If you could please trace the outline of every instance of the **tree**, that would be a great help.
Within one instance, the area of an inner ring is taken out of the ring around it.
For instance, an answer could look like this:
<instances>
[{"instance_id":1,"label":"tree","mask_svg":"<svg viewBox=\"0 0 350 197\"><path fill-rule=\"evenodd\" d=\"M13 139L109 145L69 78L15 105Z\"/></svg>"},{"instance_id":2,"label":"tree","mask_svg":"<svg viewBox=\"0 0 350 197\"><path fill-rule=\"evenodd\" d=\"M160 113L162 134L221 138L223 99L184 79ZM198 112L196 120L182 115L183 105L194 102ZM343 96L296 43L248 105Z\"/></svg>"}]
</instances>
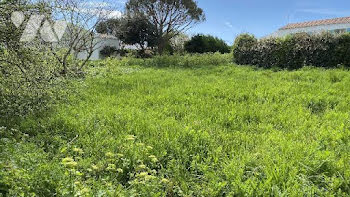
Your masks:
<instances>
[{"instance_id":1,"label":"tree","mask_svg":"<svg viewBox=\"0 0 350 197\"><path fill-rule=\"evenodd\" d=\"M205 53L212 52L229 53L230 51L230 47L221 39L208 35L203 35L199 34L191 38L191 40L185 43L185 50L190 53Z\"/></svg>"},{"instance_id":2,"label":"tree","mask_svg":"<svg viewBox=\"0 0 350 197\"><path fill-rule=\"evenodd\" d=\"M30 16L35 15L41 15L47 13L49 10L46 4L38 1L20 0L4 0L0 2L0 115L5 120L9 120L15 117L22 116L32 113L38 112L46 107L48 102L54 97L55 88L57 87L59 82L57 74L60 66L53 60L40 42L36 39L31 42L21 42L22 34L28 23ZM14 11L18 13L23 13L21 20L13 21Z\"/></svg>"},{"instance_id":3,"label":"tree","mask_svg":"<svg viewBox=\"0 0 350 197\"><path fill-rule=\"evenodd\" d=\"M105 34L114 35L116 36L120 30L122 19L123 18L111 18L113 19L109 19L101 21L97 24L96 28L96 32L101 34Z\"/></svg>"},{"instance_id":4,"label":"tree","mask_svg":"<svg viewBox=\"0 0 350 197\"><path fill-rule=\"evenodd\" d=\"M129 0L126 4L126 9L127 15L131 16L140 15L147 17L147 20L154 25L156 31L158 52L158 53L162 55L167 43L174 37L190 28L194 25L205 20L204 11L198 7L197 3L193 0Z\"/></svg>"},{"instance_id":5,"label":"tree","mask_svg":"<svg viewBox=\"0 0 350 197\"><path fill-rule=\"evenodd\" d=\"M61 65L63 68L61 73L66 74L69 70L69 60L72 54L76 57L79 52L84 52L87 54L85 59L82 62L73 58L74 62L71 64L75 66L74 70L80 72L86 64L95 50L98 44L96 37L96 27L99 22L103 20L113 11L112 8L105 6L110 4L100 1L99 3L92 6L84 0L49 0L52 12L48 18L52 18L56 20L62 20L67 22L68 24L66 32L63 38L54 43L47 43L50 47L50 51Z\"/></svg>"},{"instance_id":6,"label":"tree","mask_svg":"<svg viewBox=\"0 0 350 197\"><path fill-rule=\"evenodd\" d=\"M191 38L187 35L183 33L180 34L174 37L170 40L171 45L173 49L176 53L180 53L181 54L185 52L185 43L189 41L190 39Z\"/></svg>"},{"instance_id":7,"label":"tree","mask_svg":"<svg viewBox=\"0 0 350 197\"><path fill-rule=\"evenodd\" d=\"M156 31L154 25L148 21L146 17L138 15L139 16L125 16L121 18L115 19L111 19L99 23L96 28L98 33L102 33L109 34L113 35L119 38L124 44L131 45L135 45L143 52L149 47L154 47L156 44Z\"/></svg>"},{"instance_id":8,"label":"tree","mask_svg":"<svg viewBox=\"0 0 350 197\"><path fill-rule=\"evenodd\" d=\"M99 3L92 9L87 9L86 1L80 0L0 0L0 112L0 116L5 117L20 116L32 113L37 112L46 107L45 103L50 101L58 94L55 94L56 88L64 84L64 79L70 71L76 72L81 70L87 62L89 57L82 61L78 60L74 58L74 53L83 50L87 50L89 54L93 52L97 43L94 40L94 26L101 18L106 16L109 12L104 3ZM64 20L69 24L66 32L62 39L59 39L57 28L56 27L62 23L56 23L57 20ZM25 37L27 28L33 31L34 37L25 41L21 39ZM45 35L50 35L58 40L51 42L46 39ZM46 33L47 29L51 30L51 34L44 34L43 29Z\"/></svg>"}]
</instances>

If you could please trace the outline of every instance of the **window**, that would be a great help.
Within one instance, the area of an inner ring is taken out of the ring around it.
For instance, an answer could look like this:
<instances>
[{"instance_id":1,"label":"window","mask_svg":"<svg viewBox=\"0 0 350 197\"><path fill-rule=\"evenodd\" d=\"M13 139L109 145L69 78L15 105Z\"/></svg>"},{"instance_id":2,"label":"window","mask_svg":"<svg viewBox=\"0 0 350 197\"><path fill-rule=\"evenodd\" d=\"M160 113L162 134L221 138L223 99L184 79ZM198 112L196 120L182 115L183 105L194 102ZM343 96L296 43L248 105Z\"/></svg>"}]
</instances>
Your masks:
<instances>
[{"instance_id":1,"label":"window","mask_svg":"<svg viewBox=\"0 0 350 197\"><path fill-rule=\"evenodd\" d=\"M346 33L347 30L345 29L337 29L333 31L335 32L333 33L339 34Z\"/></svg>"}]
</instances>

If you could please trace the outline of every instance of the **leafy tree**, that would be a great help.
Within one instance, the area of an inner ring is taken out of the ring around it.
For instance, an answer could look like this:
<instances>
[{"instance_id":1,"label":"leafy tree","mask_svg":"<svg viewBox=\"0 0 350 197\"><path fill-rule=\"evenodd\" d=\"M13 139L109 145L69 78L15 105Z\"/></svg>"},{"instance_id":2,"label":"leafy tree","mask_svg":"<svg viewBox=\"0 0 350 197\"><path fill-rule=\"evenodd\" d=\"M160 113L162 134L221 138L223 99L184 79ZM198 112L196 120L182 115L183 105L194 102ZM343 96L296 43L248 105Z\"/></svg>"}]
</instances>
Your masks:
<instances>
[{"instance_id":1,"label":"leafy tree","mask_svg":"<svg viewBox=\"0 0 350 197\"><path fill-rule=\"evenodd\" d=\"M59 39L57 43L46 43L49 47L51 53L63 67L61 74L66 75L71 72L76 73L82 73L83 68L85 67L94 51L96 51L99 42L95 35L96 26L100 21L104 20L111 11L108 3L104 0L99 1L99 3L92 6L84 0L48 0L52 13L52 18L57 21L62 20L68 23L65 33L61 39ZM79 53L87 54L82 61L77 58ZM75 56L72 58L72 53Z\"/></svg>"},{"instance_id":2,"label":"leafy tree","mask_svg":"<svg viewBox=\"0 0 350 197\"><path fill-rule=\"evenodd\" d=\"M4 120L8 121L15 117L22 116L37 112L45 108L54 97L55 88L59 86L59 77L55 75L59 72L58 62L52 58L43 45L37 40L27 43L20 42L21 35L30 15L35 14L45 14L48 9L44 4L32 1L18 0L6 0L0 2L0 90L0 115ZM13 24L11 17L14 10L26 13L23 23L18 28Z\"/></svg>"},{"instance_id":3,"label":"leafy tree","mask_svg":"<svg viewBox=\"0 0 350 197\"><path fill-rule=\"evenodd\" d=\"M147 47L151 47L155 46L156 42L156 33L155 26L151 23L145 17L141 16L136 16L130 17L130 16L125 18L121 24L121 31L119 31L119 33L118 37L124 42L131 45L138 45L141 49L143 52Z\"/></svg>"},{"instance_id":4,"label":"leafy tree","mask_svg":"<svg viewBox=\"0 0 350 197\"><path fill-rule=\"evenodd\" d=\"M100 21L97 25L96 28L96 32L102 34L106 34L115 35L119 32L116 31L120 31L121 21L122 23L122 18L112 18L104 21Z\"/></svg>"},{"instance_id":5,"label":"leafy tree","mask_svg":"<svg viewBox=\"0 0 350 197\"><path fill-rule=\"evenodd\" d=\"M183 33L180 34L174 37L170 40L171 45L174 50L174 52L181 54L183 54L185 51L185 43L190 40L190 37L187 35Z\"/></svg>"},{"instance_id":6,"label":"leafy tree","mask_svg":"<svg viewBox=\"0 0 350 197\"><path fill-rule=\"evenodd\" d=\"M187 30L197 23L205 20L204 11L198 7L197 3L193 0L129 0L126 4L127 15L133 16L138 15L146 16L148 21L154 25L156 32L158 53L162 55L167 44L172 38L181 33Z\"/></svg>"},{"instance_id":7,"label":"leafy tree","mask_svg":"<svg viewBox=\"0 0 350 197\"><path fill-rule=\"evenodd\" d=\"M98 24L96 29L98 33L112 34L117 37L125 44L132 45L136 45L143 51L149 47L155 47L157 39L156 34L155 26L148 21L146 17L140 15L134 16L126 16L122 18L116 19L111 19L102 22Z\"/></svg>"},{"instance_id":8,"label":"leafy tree","mask_svg":"<svg viewBox=\"0 0 350 197\"><path fill-rule=\"evenodd\" d=\"M230 51L230 47L221 39L208 35L203 35L199 34L195 36L191 38L191 40L185 43L185 50L190 53L205 53L212 52L229 53Z\"/></svg>"}]
</instances>

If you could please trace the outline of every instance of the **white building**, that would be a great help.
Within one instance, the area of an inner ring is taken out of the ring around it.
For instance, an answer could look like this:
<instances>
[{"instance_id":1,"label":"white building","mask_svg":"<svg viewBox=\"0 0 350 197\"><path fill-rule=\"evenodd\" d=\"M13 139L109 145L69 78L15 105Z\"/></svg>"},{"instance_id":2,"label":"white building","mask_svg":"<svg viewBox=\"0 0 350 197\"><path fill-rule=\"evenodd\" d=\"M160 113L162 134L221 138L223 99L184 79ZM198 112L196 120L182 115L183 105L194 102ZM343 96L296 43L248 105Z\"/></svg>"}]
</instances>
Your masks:
<instances>
[{"instance_id":1,"label":"white building","mask_svg":"<svg viewBox=\"0 0 350 197\"><path fill-rule=\"evenodd\" d=\"M303 33L315 34L325 32L339 33L343 33L350 32L350 17L341 17L343 18L338 18L321 20L298 23L295 23L289 24L281 28L276 32L269 36L272 37L283 37L287 35L299 33Z\"/></svg>"},{"instance_id":2,"label":"white building","mask_svg":"<svg viewBox=\"0 0 350 197\"><path fill-rule=\"evenodd\" d=\"M119 39L113 36L102 34L97 34L94 40L95 44L96 44L92 54L89 60L98 60L103 58L100 53L105 47L113 47L117 49L120 49L120 43ZM77 58L80 59L85 60L88 56L88 51L82 51L77 54Z\"/></svg>"}]
</instances>

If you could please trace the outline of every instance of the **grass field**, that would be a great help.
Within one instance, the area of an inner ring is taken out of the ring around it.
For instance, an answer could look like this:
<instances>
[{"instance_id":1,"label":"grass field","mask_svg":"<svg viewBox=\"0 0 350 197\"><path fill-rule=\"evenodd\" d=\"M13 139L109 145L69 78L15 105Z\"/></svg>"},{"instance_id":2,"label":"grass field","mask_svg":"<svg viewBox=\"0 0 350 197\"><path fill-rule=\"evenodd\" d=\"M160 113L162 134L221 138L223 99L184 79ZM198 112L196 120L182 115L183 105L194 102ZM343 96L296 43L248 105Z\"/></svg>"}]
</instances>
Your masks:
<instances>
[{"instance_id":1,"label":"grass field","mask_svg":"<svg viewBox=\"0 0 350 197\"><path fill-rule=\"evenodd\" d=\"M14 194L22 192L25 197L34 194L41 196L69 196L74 194L78 196L259 196L348 196L350 191L350 72L342 69L327 70L310 68L294 71L259 70L252 67L229 64L196 66L192 67L146 67L139 63L124 64L114 60L108 60L91 69L86 79L75 82L76 91L72 92L67 101L63 101L55 108L39 117L33 117L22 121L15 129L1 127L0 134L9 136L0 140L0 147L4 153L0 157L2 167L7 170L1 172L0 188L6 189Z\"/></svg>"}]
</instances>

